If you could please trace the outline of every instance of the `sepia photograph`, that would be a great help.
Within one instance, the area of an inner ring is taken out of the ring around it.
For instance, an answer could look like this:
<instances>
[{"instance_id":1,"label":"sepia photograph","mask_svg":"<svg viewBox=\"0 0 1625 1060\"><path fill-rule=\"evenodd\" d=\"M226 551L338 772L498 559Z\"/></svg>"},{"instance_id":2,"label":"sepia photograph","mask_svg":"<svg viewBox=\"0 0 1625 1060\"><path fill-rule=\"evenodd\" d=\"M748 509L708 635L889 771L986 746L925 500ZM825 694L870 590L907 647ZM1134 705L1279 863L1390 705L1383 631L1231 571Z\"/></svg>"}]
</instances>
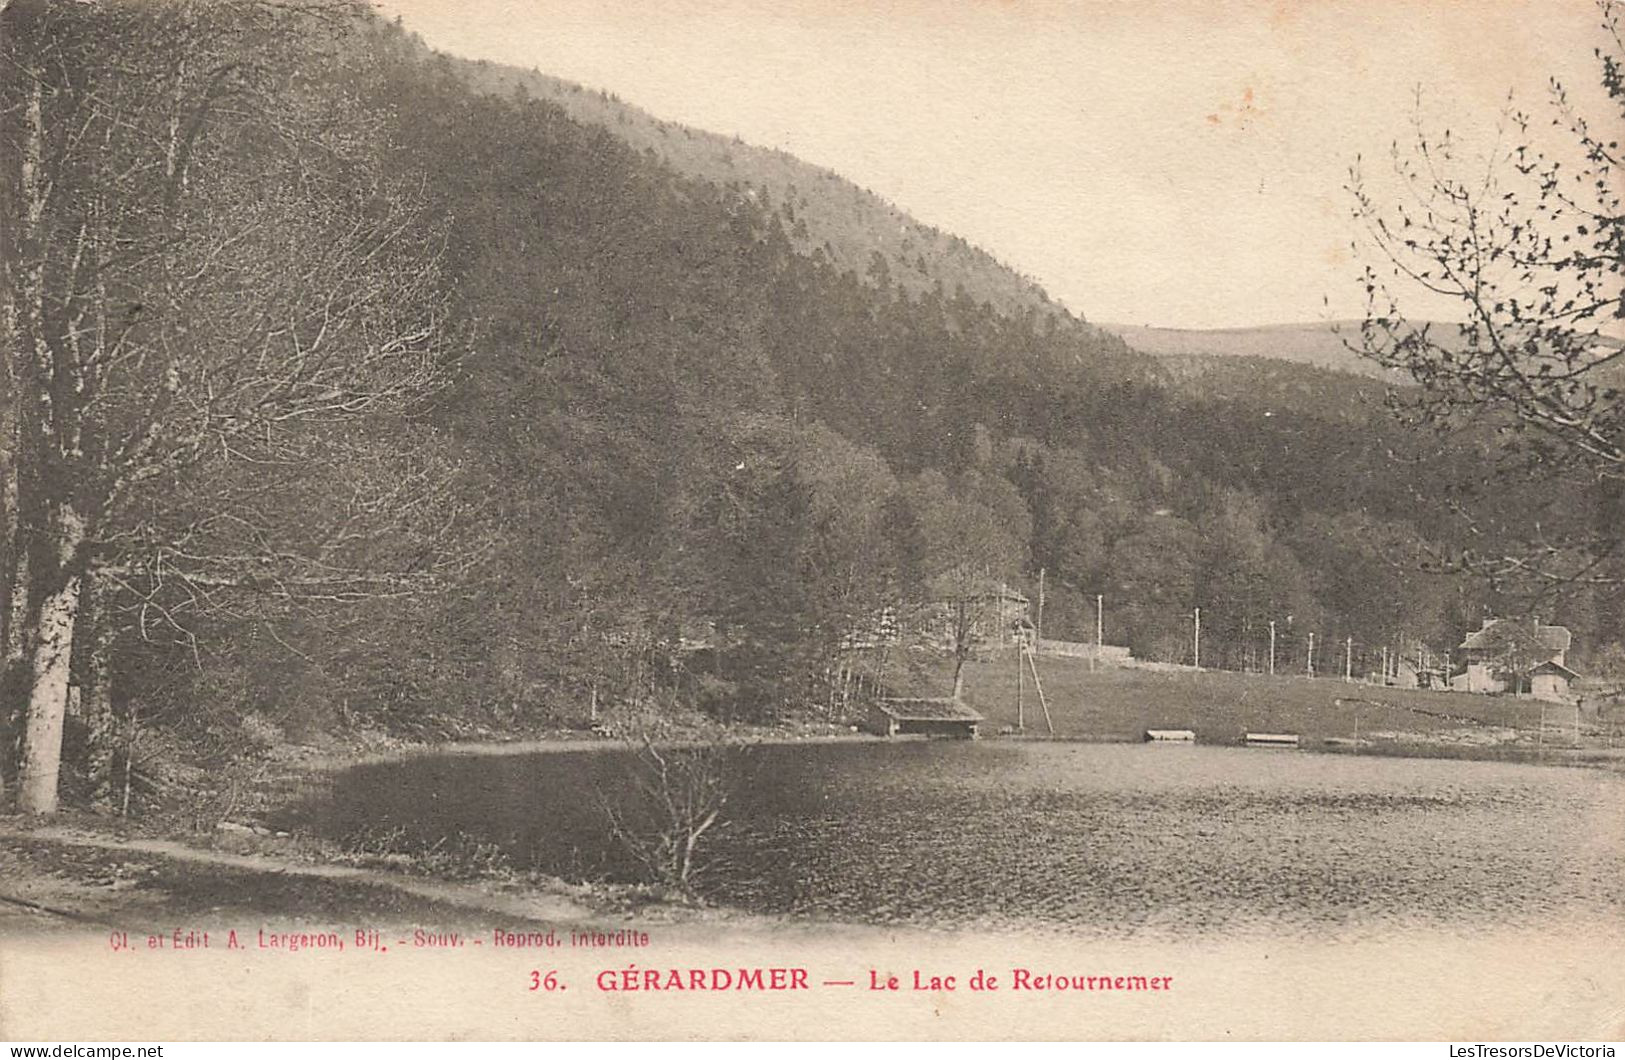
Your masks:
<instances>
[{"instance_id":1,"label":"sepia photograph","mask_svg":"<svg viewBox=\"0 0 1625 1060\"><path fill-rule=\"evenodd\" d=\"M1609 1056L1625 1031L1625 2L1604 0L2 0L0 22L0 1040L14 1043L988 1040L1571 1042L1554 1056Z\"/></svg>"}]
</instances>

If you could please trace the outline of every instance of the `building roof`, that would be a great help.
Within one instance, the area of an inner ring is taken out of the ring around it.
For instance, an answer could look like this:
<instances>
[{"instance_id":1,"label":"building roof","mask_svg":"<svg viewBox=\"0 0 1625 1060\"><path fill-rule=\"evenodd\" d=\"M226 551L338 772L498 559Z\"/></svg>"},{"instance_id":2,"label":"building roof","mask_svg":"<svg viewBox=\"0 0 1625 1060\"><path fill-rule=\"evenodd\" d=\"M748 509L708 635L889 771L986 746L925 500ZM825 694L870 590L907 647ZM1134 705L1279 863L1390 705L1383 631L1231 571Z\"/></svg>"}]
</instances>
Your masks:
<instances>
[{"instance_id":1,"label":"building roof","mask_svg":"<svg viewBox=\"0 0 1625 1060\"><path fill-rule=\"evenodd\" d=\"M983 721L983 716L960 701L949 698L893 698L879 701L878 710L898 721Z\"/></svg>"},{"instance_id":2,"label":"building roof","mask_svg":"<svg viewBox=\"0 0 1625 1060\"><path fill-rule=\"evenodd\" d=\"M1531 676L1548 673L1560 674L1570 681L1580 680L1580 674L1564 665L1550 660L1534 667L1528 672Z\"/></svg>"},{"instance_id":3,"label":"building roof","mask_svg":"<svg viewBox=\"0 0 1625 1060\"><path fill-rule=\"evenodd\" d=\"M1573 636L1567 627L1554 625L1542 625L1537 622L1533 624L1536 642L1540 648L1554 653L1567 652ZM1515 620L1507 619L1486 619L1480 630L1467 634L1459 648L1468 650L1494 648L1493 631L1504 623L1514 624Z\"/></svg>"}]
</instances>

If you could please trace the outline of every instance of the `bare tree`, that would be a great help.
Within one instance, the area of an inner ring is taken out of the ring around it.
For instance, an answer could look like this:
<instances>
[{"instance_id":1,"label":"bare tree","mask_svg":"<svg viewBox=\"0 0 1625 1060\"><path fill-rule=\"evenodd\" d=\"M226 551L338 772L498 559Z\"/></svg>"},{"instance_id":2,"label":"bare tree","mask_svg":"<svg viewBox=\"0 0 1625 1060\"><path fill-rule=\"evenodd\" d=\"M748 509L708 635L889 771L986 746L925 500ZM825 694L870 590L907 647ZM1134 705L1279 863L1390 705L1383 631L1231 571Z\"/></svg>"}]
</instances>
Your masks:
<instances>
[{"instance_id":1,"label":"bare tree","mask_svg":"<svg viewBox=\"0 0 1625 1060\"><path fill-rule=\"evenodd\" d=\"M954 665L952 696L957 700L963 695L966 665L980 642L1002 618L1000 601L1008 578L1021 569L1030 532L1029 516L1013 489L1001 480L972 474L956 485L937 473L926 472L909 485L909 500L916 522L916 563L919 582L916 592L924 596L927 612L942 616Z\"/></svg>"},{"instance_id":2,"label":"bare tree","mask_svg":"<svg viewBox=\"0 0 1625 1060\"><path fill-rule=\"evenodd\" d=\"M665 739L647 723L633 725L625 734L628 758L625 787L618 792L599 791L598 800L613 836L653 881L692 898L696 882L709 864L701 855L708 836L726 823L725 812L734 788L738 746L716 734L678 740Z\"/></svg>"},{"instance_id":3,"label":"bare tree","mask_svg":"<svg viewBox=\"0 0 1625 1060\"><path fill-rule=\"evenodd\" d=\"M30 812L54 810L70 667L87 591L99 581L179 626L164 591L180 588L192 604L224 588L341 599L402 587L432 572L433 559L376 563L378 523L430 510L438 476L425 467L388 476L350 474L349 494L307 492L304 510L285 508L304 478L330 487L356 450L354 425L402 415L437 386L442 368L436 229L426 221L412 185L384 166L381 123L362 102L368 73L363 50L349 46L355 8L346 4L237 0L84 5L25 0L5 8L0 96L6 166L3 194L9 401L19 445L6 467L8 554L7 656L24 662L28 688L20 805Z\"/></svg>"},{"instance_id":4,"label":"bare tree","mask_svg":"<svg viewBox=\"0 0 1625 1060\"><path fill-rule=\"evenodd\" d=\"M1618 526L1625 489L1625 300L1625 226L1617 133L1625 116L1624 51L1617 0L1599 0L1603 44L1597 48L1604 111L1595 122L1583 114L1568 86L1553 78L1549 123L1511 109L1503 117L1499 140L1487 149L1430 131L1418 110L1411 139L1394 145L1393 164L1402 190L1383 202L1356 165L1351 181L1354 211L1378 260L1363 273L1368 306L1356 349L1378 363L1404 372L1418 385L1395 401L1410 420L1444 429L1491 431L1520 469L1565 479L1595 507L1597 518L1558 518L1485 555L1467 557L1469 565L1496 578L1523 578L1550 583L1615 582L1622 539ZM1403 308L1420 295L1459 309L1459 319L1440 326L1421 321Z\"/></svg>"}]
</instances>

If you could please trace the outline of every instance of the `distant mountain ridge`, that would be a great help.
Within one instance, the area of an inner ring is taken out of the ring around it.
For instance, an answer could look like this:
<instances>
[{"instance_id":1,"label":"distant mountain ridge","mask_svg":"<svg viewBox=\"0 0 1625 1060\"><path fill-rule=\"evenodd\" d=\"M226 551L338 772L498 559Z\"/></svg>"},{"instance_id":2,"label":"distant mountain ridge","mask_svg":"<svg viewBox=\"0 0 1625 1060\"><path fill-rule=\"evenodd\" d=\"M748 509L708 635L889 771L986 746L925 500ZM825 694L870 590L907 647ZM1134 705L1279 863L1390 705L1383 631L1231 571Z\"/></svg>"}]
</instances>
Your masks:
<instances>
[{"instance_id":1,"label":"distant mountain ridge","mask_svg":"<svg viewBox=\"0 0 1625 1060\"><path fill-rule=\"evenodd\" d=\"M1360 321L1332 321L1217 329L1186 329L1104 323L1095 326L1124 339L1131 347L1163 359L1201 357L1224 358L1261 358L1285 361L1392 383L1406 382L1405 377L1362 357L1349 345L1359 343Z\"/></svg>"},{"instance_id":2,"label":"distant mountain ridge","mask_svg":"<svg viewBox=\"0 0 1625 1060\"><path fill-rule=\"evenodd\" d=\"M1413 386L1414 380L1401 370L1386 369L1358 353L1361 324L1357 319L1204 330L1098 323L1094 326L1123 339L1130 347L1157 358L1179 378L1188 380L1204 371L1204 362L1226 360L1275 360L1356 376L1394 386ZM1432 341L1453 349L1465 349L1466 341L1452 324L1416 321L1417 326L1427 327ZM1594 382L1618 387L1625 378L1625 365L1597 373ZM1621 340L1605 335L1597 340L1600 349L1617 349Z\"/></svg>"}]
</instances>

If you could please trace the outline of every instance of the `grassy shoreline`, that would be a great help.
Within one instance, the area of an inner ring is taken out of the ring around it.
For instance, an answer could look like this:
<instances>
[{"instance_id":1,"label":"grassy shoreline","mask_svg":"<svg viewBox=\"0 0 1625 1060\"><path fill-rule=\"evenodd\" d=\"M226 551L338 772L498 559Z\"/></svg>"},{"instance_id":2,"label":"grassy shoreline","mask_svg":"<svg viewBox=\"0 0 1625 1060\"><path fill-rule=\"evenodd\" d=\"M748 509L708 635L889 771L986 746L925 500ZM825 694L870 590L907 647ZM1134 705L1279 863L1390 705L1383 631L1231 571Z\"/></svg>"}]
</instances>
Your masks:
<instances>
[{"instance_id":1,"label":"grassy shoreline","mask_svg":"<svg viewBox=\"0 0 1625 1060\"><path fill-rule=\"evenodd\" d=\"M1530 700L1386 688L1323 678L1126 667L1090 671L1086 660L1040 656L1038 662L1055 733L1049 735L1031 680L1026 681L1019 716L1016 701L1016 658L1011 652L967 667L966 700L988 719L983 731L1000 740L1108 743L1141 741L1147 728L1191 728L1202 745L1236 746L1249 729L1301 734L1302 750L1315 753L1479 760L1625 770L1625 740L1620 739L1619 719L1586 718L1571 707L1546 707L1548 715L1568 714L1569 725L1540 727L1541 705ZM493 869L476 858L342 847L332 841L274 831L264 823L293 800L318 794L332 778L353 767L437 756L500 756L616 750L626 741L579 731L530 732L514 739L462 739L437 743L366 737L274 748L254 774L249 790L216 818L191 806L129 819L76 811L45 822L0 817L0 853L32 893L56 895L74 909L97 908L100 882L126 879L119 866L137 852L156 861L158 876L186 890L225 871L273 876L327 868L366 875L326 886L359 888L358 895L395 881L407 900L422 883L489 889L575 903L583 915L619 915L631 909L681 909L682 903L648 889L591 887ZM782 745L877 742L848 724L812 723L728 729L727 737L742 744ZM915 671L911 693L936 694L952 677L938 659ZM1020 714L1028 726L1012 732ZM62 848L55 857L41 853L54 846Z\"/></svg>"},{"instance_id":2,"label":"grassy shoreline","mask_svg":"<svg viewBox=\"0 0 1625 1060\"><path fill-rule=\"evenodd\" d=\"M1532 699L1386 687L1331 678L1162 667L1110 666L1091 671L1087 659L1040 655L1036 660L1055 737L1103 742L1141 740L1147 729L1189 729L1202 745L1241 746L1248 731L1299 734L1304 750L1520 761L1530 759L1621 766L1625 741L1625 716L1589 714L1572 704L1543 704ZM1043 707L1028 671L1023 672L1019 710L1016 654L1007 651L967 666L965 700L987 718L988 731L1020 730L1024 735L1049 735ZM951 686L951 668L930 659L914 672L909 694L936 694Z\"/></svg>"}]
</instances>

